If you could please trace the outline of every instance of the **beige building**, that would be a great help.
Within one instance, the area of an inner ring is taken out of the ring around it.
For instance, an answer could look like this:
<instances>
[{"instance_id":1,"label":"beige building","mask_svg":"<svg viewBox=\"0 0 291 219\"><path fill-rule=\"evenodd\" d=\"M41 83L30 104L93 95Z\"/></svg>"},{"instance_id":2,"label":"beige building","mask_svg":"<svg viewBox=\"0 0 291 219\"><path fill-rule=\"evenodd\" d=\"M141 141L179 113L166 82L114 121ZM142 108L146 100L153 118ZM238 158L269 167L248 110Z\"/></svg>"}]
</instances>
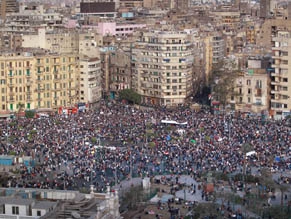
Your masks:
<instances>
[{"instance_id":1,"label":"beige building","mask_svg":"<svg viewBox=\"0 0 291 219\"><path fill-rule=\"evenodd\" d=\"M94 104L100 100L102 96L101 73L101 63L99 58L95 58L83 57L84 58L80 58L80 91L79 96L80 102L89 104L89 106Z\"/></svg>"},{"instance_id":2,"label":"beige building","mask_svg":"<svg viewBox=\"0 0 291 219\"><path fill-rule=\"evenodd\" d=\"M219 63L224 58L225 54L225 41L222 34L218 32L213 32L211 33L207 33L207 35L201 37L204 37L205 55L204 57L205 61L205 70L206 84L209 84L209 79L211 76L212 71L214 66Z\"/></svg>"},{"instance_id":3,"label":"beige building","mask_svg":"<svg viewBox=\"0 0 291 219\"><path fill-rule=\"evenodd\" d=\"M221 25L226 29L236 30L238 27L240 23L240 12L237 10L233 11L227 10L216 10L211 13L221 19Z\"/></svg>"},{"instance_id":4,"label":"beige building","mask_svg":"<svg viewBox=\"0 0 291 219\"><path fill-rule=\"evenodd\" d=\"M61 55L49 53L41 50L29 50L32 52L2 53L0 57L1 73L0 81L1 110L5 110L16 111L18 103L23 103L25 109L53 108L55 109L61 106L71 106L79 101L78 93L79 87L78 81L79 80L78 57L73 54Z\"/></svg>"},{"instance_id":5,"label":"beige building","mask_svg":"<svg viewBox=\"0 0 291 219\"><path fill-rule=\"evenodd\" d=\"M290 59L291 49L291 33L288 31L278 31L272 39L272 45L273 65L274 71L271 75L271 109L273 114L275 118L282 118L285 116L290 114L291 108L291 77L290 73L291 69L291 63Z\"/></svg>"},{"instance_id":6,"label":"beige building","mask_svg":"<svg viewBox=\"0 0 291 219\"><path fill-rule=\"evenodd\" d=\"M0 7L1 19L5 20L4 19L6 18L6 14L13 13L17 12L19 9L18 3L17 0L1 0L0 3Z\"/></svg>"},{"instance_id":7,"label":"beige building","mask_svg":"<svg viewBox=\"0 0 291 219\"><path fill-rule=\"evenodd\" d=\"M130 9L137 8L142 8L143 6L143 1L145 0L119 0L119 7L122 8L126 8Z\"/></svg>"},{"instance_id":8,"label":"beige building","mask_svg":"<svg viewBox=\"0 0 291 219\"><path fill-rule=\"evenodd\" d=\"M194 49L193 42L191 42L191 35L185 32L165 31L150 31L142 33L141 34L140 38L133 48L132 56L133 66L133 87L142 97L142 101L147 104L175 106L179 104L183 104L189 96L193 94L193 77Z\"/></svg>"},{"instance_id":9,"label":"beige building","mask_svg":"<svg viewBox=\"0 0 291 219\"><path fill-rule=\"evenodd\" d=\"M269 111L269 100L270 96L269 93L270 89L269 88L269 84L270 80L266 70L262 69L258 71L249 71L242 76L238 78L237 77L235 89L236 95L232 96L231 97L230 103L236 111L247 112L251 112L259 114L263 111Z\"/></svg>"},{"instance_id":10,"label":"beige building","mask_svg":"<svg viewBox=\"0 0 291 219\"><path fill-rule=\"evenodd\" d=\"M291 20L286 20L282 21L282 19L266 19L262 25L260 29L257 29L257 38L256 40L257 46L264 48L269 51L273 50L272 49L272 36L273 36L278 32L276 31L282 30L291 31Z\"/></svg>"},{"instance_id":11,"label":"beige building","mask_svg":"<svg viewBox=\"0 0 291 219\"><path fill-rule=\"evenodd\" d=\"M132 78L131 69L131 58L130 49L126 50L122 48L120 48L110 54L110 91L113 93L117 92L124 89L130 89L131 87L131 76Z\"/></svg>"},{"instance_id":12,"label":"beige building","mask_svg":"<svg viewBox=\"0 0 291 219\"><path fill-rule=\"evenodd\" d=\"M53 51L59 53L78 53L81 55L85 55L89 57L95 57L99 56L99 48L103 43L103 39L101 35L94 31L79 32L75 30L68 30L48 31L44 28L39 28L37 33L30 34L26 34L22 36L22 47L29 48L40 48Z\"/></svg>"}]
</instances>

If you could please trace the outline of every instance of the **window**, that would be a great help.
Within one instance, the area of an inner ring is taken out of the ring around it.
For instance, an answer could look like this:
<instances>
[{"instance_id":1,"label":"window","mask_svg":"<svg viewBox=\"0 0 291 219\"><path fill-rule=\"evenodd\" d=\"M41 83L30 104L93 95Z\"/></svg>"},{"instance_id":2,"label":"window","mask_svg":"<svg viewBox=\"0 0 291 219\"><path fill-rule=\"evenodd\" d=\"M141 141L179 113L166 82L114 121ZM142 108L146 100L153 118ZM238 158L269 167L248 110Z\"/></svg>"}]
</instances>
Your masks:
<instances>
[{"instance_id":1,"label":"window","mask_svg":"<svg viewBox=\"0 0 291 219\"><path fill-rule=\"evenodd\" d=\"M19 207L17 206L12 206L12 214L17 215L19 215Z\"/></svg>"},{"instance_id":2,"label":"window","mask_svg":"<svg viewBox=\"0 0 291 219\"><path fill-rule=\"evenodd\" d=\"M256 88L262 88L262 81L261 80L257 80L256 83Z\"/></svg>"},{"instance_id":3,"label":"window","mask_svg":"<svg viewBox=\"0 0 291 219\"><path fill-rule=\"evenodd\" d=\"M247 85L251 85L251 80L247 80Z\"/></svg>"},{"instance_id":4,"label":"window","mask_svg":"<svg viewBox=\"0 0 291 219\"><path fill-rule=\"evenodd\" d=\"M41 211L39 210L37 210L37 216L41 216Z\"/></svg>"}]
</instances>

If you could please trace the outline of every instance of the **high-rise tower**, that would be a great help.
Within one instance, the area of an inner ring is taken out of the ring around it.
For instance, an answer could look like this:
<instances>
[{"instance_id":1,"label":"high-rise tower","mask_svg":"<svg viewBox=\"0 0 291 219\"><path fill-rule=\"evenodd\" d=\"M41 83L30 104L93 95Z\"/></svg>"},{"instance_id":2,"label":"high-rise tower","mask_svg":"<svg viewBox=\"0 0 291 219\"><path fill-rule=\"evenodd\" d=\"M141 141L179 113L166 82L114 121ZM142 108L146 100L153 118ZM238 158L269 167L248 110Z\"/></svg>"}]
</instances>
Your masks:
<instances>
[{"instance_id":1,"label":"high-rise tower","mask_svg":"<svg viewBox=\"0 0 291 219\"><path fill-rule=\"evenodd\" d=\"M4 19L6 18L6 14L9 13L13 13L18 11L19 9L19 8L18 4L16 0L0 0L0 7L1 19L5 20Z\"/></svg>"}]
</instances>

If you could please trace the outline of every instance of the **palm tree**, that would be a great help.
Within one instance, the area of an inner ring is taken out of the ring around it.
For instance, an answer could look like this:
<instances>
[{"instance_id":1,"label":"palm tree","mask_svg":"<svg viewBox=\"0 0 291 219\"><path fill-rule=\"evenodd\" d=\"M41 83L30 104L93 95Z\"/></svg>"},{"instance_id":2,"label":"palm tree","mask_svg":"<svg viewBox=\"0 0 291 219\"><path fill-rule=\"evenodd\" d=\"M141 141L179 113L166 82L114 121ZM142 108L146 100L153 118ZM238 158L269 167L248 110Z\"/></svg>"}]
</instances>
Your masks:
<instances>
[{"instance_id":1,"label":"palm tree","mask_svg":"<svg viewBox=\"0 0 291 219\"><path fill-rule=\"evenodd\" d=\"M25 104L20 102L17 104L18 113L17 114L17 118L19 118L20 114L23 110L25 106Z\"/></svg>"}]
</instances>

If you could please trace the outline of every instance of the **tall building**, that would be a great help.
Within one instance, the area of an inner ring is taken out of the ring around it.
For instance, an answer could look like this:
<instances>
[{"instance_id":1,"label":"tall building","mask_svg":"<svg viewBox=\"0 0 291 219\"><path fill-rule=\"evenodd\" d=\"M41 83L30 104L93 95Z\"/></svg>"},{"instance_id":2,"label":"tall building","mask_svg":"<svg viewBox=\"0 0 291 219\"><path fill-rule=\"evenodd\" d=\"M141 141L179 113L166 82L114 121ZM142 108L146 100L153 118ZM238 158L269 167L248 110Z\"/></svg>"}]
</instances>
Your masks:
<instances>
[{"instance_id":1,"label":"tall building","mask_svg":"<svg viewBox=\"0 0 291 219\"><path fill-rule=\"evenodd\" d=\"M260 18L268 18L270 15L270 0L260 0Z\"/></svg>"},{"instance_id":2,"label":"tall building","mask_svg":"<svg viewBox=\"0 0 291 219\"><path fill-rule=\"evenodd\" d=\"M1 19L5 20L4 19L6 18L6 14L9 13L13 13L18 11L19 10L17 1L15 0L1 0L0 7Z\"/></svg>"},{"instance_id":3,"label":"tall building","mask_svg":"<svg viewBox=\"0 0 291 219\"><path fill-rule=\"evenodd\" d=\"M269 57L262 57L258 56L256 57L249 57L247 61L247 67L244 71L244 73L240 75L236 78L235 91L230 97L230 103L233 109L243 112L254 112L259 114L265 112L269 110L270 96L270 81L268 69L269 65Z\"/></svg>"},{"instance_id":4,"label":"tall building","mask_svg":"<svg viewBox=\"0 0 291 219\"><path fill-rule=\"evenodd\" d=\"M79 92L80 102L84 103L89 104L89 106L94 104L101 99L102 94L101 89L102 91L101 80L101 62L99 58L95 58L83 57L81 58L80 59L80 90Z\"/></svg>"},{"instance_id":5,"label":"tall building","mask_svg":"<svg viewBox=\"0 0 291 219\"><path fill-rule=\"evenodd\" d=\"M290 59L291 55L291 33L288 31L278 31L272 39L273 64L272 66L274 69L274 73L271 74L271 110L273 111L274 117L281 118L285 116L290 114L291 108L291 65Z\"/></svg>"},{"instance_id":6,"label":"tall building","mask_svg":"<svg viewBox=\"0 0 291 219\"><path fill-rule=\"evenodd\" d=\"M11 52L7 53L3 52L0 55L0 93L1 103L0 110L6 111L4 110L16 111L18 102L25 105L24 109L32 109L47 108L56 109L61 106L70 106L79 102L79 74L78 57L74 54L65 54L61 55L57 54L49 53L43 50L30 50L30 52Z\"/></svg>"},{"instance_id":7,"label":"tall building","mask_svg":"<svg viewBox=\"0 0 291 219\"><path fill-rule=\"evenodd\" d=\"M142 96L142 101L147 104L161 105L176 106L185 103L186 98L193 94L193 77L194 73L193 69L194 59L194 48L193 43L191 40L191 35L184 32L168 31L150 31L141 34L140 38L133 48L132 56L133 64L133 80L132 84L134 89Z\"/></svg>"},{"instance_id":8,"label":"tall building","mask_svg":"<svg viewBox=\"0 0 291 219\"><path fill-rule=\"evenodd\" d=\"M222 34L219 32L212 32L207 34L204 38L205 52L204 56L205 64L205 70L206 84L209 84L209 79L211 76L213 68L222 61L225 55L225 41Z\"/></svg>"}]
</instances>

